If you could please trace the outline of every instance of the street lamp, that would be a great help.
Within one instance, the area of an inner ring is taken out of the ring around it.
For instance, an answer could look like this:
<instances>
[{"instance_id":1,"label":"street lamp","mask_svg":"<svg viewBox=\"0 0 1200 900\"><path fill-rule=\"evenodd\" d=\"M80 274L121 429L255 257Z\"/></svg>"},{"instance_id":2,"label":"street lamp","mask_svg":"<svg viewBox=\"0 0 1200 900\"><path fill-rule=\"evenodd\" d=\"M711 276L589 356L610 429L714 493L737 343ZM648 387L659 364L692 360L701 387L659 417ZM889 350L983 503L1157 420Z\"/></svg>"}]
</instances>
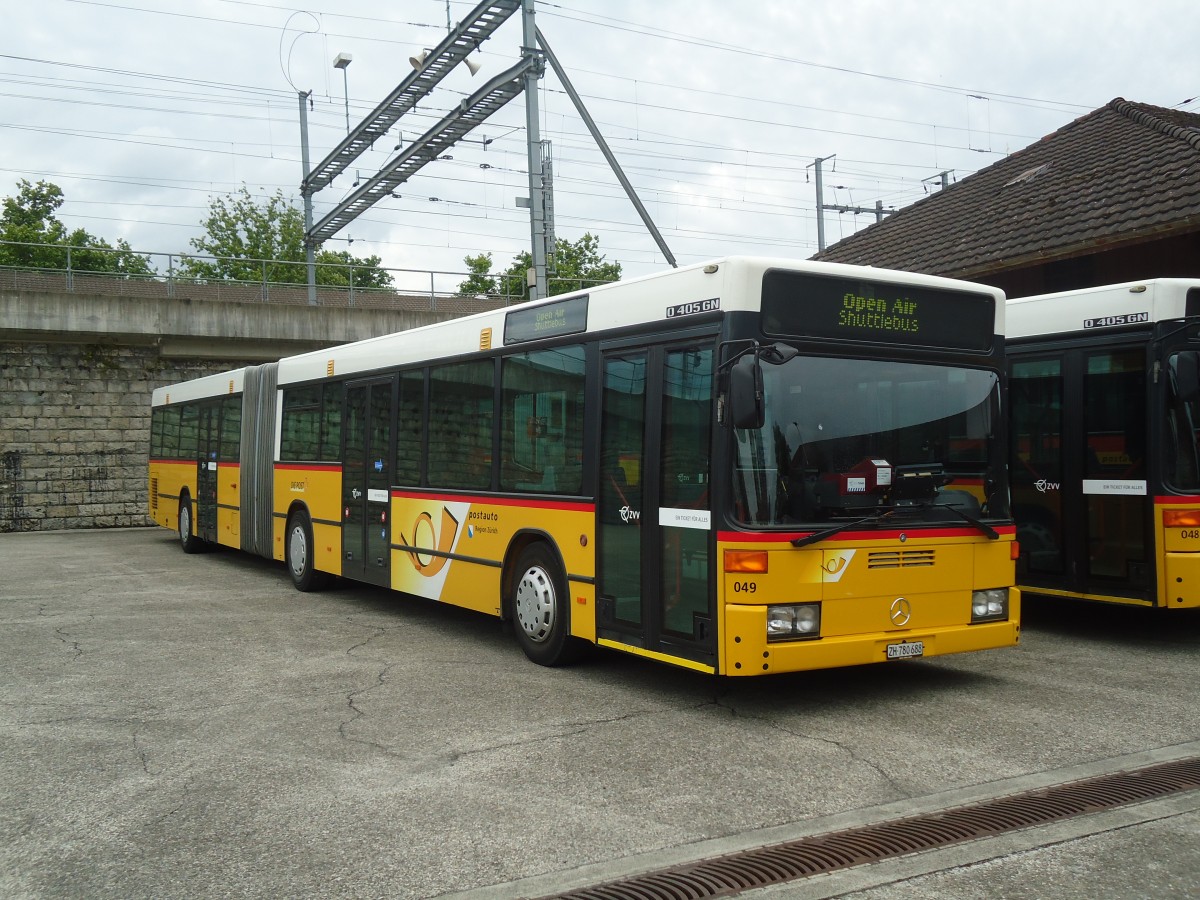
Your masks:
<instances>
[{"instance_id":1,"label":"street lamp","mask_svg":"<svg viewBox=\"0 0 1200 900\"><path fill-rule=\"evenodd\" d=\"M348 88L347 69L353 58L351 54L347 53L338 53L333 62L334 67L342 70L344 83L344 93L347 134L350 130L350 121L348 103Z\"/></svg>"}]
</instances>

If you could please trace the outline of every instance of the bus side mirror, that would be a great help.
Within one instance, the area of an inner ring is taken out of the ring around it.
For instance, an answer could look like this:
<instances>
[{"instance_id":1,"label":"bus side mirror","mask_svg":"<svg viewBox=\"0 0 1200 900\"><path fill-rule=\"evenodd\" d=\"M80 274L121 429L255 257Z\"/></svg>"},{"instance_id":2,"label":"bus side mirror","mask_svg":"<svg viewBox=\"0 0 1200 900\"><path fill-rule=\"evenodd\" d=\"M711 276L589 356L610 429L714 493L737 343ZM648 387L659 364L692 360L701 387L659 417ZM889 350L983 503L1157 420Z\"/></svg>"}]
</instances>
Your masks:
<instances>
[{"instance_id":1,"label":"bus side mirror","mask_svg":"<svg viewBox=\"0 0 1200 900\"><path fill-rule=\"evenodd\" d=\"M734 427L740 429L757 429L763 427L765 420L765 412L763 398L763 374L758 360L754 353L749 353L737 360L730 370L729 400L731 412L731 420Z\"/></svg>"},{"instance_id":2,"label":"bus side mirror","mask_svg":"<svg viewBox=\"0 0 1200 900\"><path fill-rule=\"evenodd\" d=\"M1200 352L1194 351L1181 351L1175 356L1174 377L1176 393L1181 400L1188 402L1200 399Z\"/></svg>"}]
</instances>

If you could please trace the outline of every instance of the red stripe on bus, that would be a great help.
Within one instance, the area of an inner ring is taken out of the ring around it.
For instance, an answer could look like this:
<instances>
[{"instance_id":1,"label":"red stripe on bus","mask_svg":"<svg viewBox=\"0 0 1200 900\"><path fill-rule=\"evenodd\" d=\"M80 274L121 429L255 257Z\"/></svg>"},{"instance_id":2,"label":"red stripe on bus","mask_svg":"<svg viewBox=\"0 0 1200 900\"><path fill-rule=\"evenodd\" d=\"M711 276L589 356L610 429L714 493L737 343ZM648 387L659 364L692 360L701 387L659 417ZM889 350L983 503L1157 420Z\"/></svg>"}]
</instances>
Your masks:
<instances>
[{"instance_id":1,"label":"red stripe on bus","mask_svg":"<svg viewBox=\"0 0 1200 900\"><path fill-rule=\"evenodd\" d=\"M1169 495L1167 496L1154 496L1154 504L1200 504L1200 496L1190 495Z\"/></svg>"},{"instance_id":2,"label":"red stripe on bus","mask_svg":"<svg viewBox=\"0 0 1200 900\"><path fill-rule=\"evenodd\" d=\"M542 509L592 512L596 508L594 503L583 501L578 502L546 500L531 500L482 496L444 495L394 490L390 493L392 498L427 500L442 502L465 502L481 504Z\"/></svg>"},{"instance_id":3,"label":"red stripe on bus","mask_svg":"<svg viewBox=\"0 0 1200 900\"><path fill-rule=\"evenodd\" d=\"M340 471L342 467L342 463L314 464L303 464L281 463L276 462L275 465L275 470L292 471Z\"/></svg>"},{"instance_id":4,"label":"red stripe on bus","mask_svg":"<svg viewBox=\"0 0 1200 900\"><path fill-rule=\"evenodd\" d=\"M954 527L925 530L898 529L883 531L847 531L832 535L824 540L834 541L867 540L874 538L894 539L903 534L916 538L938 538L978 536L982 533L978 529L970 527ZM773 533L747 533L728 531L719 531L718 540L722 542L755 543L785 543L797 538L806 537L815 532ZM1017 531L1014 525L994 527L999 535L1013 535Z\"/></svg>"},{"instance_id":5,"label":"red stripe on bus","mask_svg":"<svg viewBox=\"0 0 1200 900\"><path fill-rule=\"evenodd\" d=\"M154 458L149 460L150 465L162 465L166 464L175 465L196 465L198 461L166 458ZM222 469L236 468L240 468L240 462L224 461L217 461L218 467Z\"/></svg>"}]
</instances>

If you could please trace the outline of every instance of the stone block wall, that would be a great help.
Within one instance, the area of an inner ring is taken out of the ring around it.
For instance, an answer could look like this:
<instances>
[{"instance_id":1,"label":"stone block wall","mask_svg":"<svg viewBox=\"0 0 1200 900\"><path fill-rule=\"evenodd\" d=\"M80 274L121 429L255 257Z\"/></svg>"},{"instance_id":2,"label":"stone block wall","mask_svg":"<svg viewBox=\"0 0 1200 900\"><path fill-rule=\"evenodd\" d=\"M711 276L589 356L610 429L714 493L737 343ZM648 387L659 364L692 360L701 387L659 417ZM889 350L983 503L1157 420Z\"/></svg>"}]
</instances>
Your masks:
<instances>
[{"instance_id":1,"label":"stone block wall","mask_svg":"<svg viewBox=\"0 0 1200 900\"><path fill-rule=\"evenodd\" d=\"M235 360L163 359L155 347L78 343L0 342L0 532L147 525L147 478L151 392L156 387L249 365Z\"/></svg>"}]
</instances>

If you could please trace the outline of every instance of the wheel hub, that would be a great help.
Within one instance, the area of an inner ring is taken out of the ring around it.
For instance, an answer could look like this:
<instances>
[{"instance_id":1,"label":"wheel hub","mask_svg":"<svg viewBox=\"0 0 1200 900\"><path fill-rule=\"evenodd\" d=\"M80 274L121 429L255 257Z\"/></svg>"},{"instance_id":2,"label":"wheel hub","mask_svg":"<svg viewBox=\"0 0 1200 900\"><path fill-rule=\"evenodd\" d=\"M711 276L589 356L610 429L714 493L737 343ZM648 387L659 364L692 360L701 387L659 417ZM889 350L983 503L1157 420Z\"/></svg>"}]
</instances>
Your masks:
<instances>
[{"instance_id":1,"label":"wheel hub","mask_svg":"<svg viewBox=\"0 0 1200 900\"><path fill-rule=\"evenodd\" d=\"M515 612L517 620L524 633L532 642L539 643L545 641L551 633L554 625L555 603L553 583L548 573L540 567L536 566L527 570L521 577L517 586L515 597Z\"/></svg>"},{"instance_id":2,"label":"wheel hub","mask_svg":"<svg viewBox=\"0 0 1200 900\"><path fill-rule=\"evenodd\" d=\"M302 528L292 528L289 541L289 560L292 571L298 576L302 575L305 569L307 557L306 537Z\"/></svg>"}]
</instances>

